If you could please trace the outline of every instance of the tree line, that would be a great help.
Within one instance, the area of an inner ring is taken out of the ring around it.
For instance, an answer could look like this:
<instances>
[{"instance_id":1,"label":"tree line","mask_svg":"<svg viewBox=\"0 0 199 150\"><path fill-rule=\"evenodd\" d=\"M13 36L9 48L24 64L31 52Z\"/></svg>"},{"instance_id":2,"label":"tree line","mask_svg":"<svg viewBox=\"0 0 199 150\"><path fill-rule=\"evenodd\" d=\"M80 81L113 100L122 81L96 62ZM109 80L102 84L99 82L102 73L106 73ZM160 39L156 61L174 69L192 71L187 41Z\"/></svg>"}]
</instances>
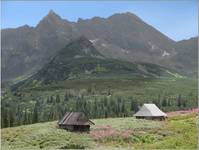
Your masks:
<instances>
[{"instance_id":1,"label":"tree line","mask_svg":"<svg viewBox=\"0 0 199 150\"><path fill-rule=\"evenodd\" d=\"M22 96L16 96L11 99L2 99L1 106L1 127L3 128L35 123L40 122L50 121L57 120L61 119L65 113L65 112L76 111L84 112L89 118L97 118L120 117L126 117L131 116L138 111L140 106L144 103L154 103L163 110L166 111L189 108L192 107L187 99L186 99L180 94L175 97L169 98L164 96L158 95L156 99L151 100L139 101L132 97L126 97L111 95L111 91L108 89L107 95L97 97L91 96L94 95L93 91L88 89L90 95L85 95L77 93L73 93L66 91L65 96L60 96L59 94L55 95L48 96L44 98L40 97L36 97L32 96L32 101L24 102ZM197 106L197 102L193 105Z\"/></svg>"}]
</instances>

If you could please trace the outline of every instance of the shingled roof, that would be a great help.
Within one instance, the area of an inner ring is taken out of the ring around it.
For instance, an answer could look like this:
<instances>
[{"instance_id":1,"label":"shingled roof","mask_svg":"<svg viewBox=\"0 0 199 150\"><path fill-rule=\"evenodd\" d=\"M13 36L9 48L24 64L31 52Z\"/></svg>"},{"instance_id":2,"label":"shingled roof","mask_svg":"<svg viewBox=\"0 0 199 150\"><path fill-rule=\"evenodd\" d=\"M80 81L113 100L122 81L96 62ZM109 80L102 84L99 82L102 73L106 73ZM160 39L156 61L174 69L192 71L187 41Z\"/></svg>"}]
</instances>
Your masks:
<instances>
[{"instance_id":1,"label":"shingled roof","mask_svg":"<svg viewBox=\"0 0 199 150\"><path fill-rule=\"evenodd\" d=\"M143 116L150 117L158 117L162 116L166 117L167 115L167 114L163 112L154 104L144 104L139 111L135 114L133 115L139 117Z\"/></svg>"},{"instance_id":2,"label":"shingled roof","mask_svg":"<svg viewBox=\"0 0 199 150\"><path fill-rule=\"evenodd\" d=\"M84 113L80 112L69 112L65 113L64 117L60 120L58 124L61 125L89 125L94 124L93 122L86 117Z\"/></svg>"}]
</instances>

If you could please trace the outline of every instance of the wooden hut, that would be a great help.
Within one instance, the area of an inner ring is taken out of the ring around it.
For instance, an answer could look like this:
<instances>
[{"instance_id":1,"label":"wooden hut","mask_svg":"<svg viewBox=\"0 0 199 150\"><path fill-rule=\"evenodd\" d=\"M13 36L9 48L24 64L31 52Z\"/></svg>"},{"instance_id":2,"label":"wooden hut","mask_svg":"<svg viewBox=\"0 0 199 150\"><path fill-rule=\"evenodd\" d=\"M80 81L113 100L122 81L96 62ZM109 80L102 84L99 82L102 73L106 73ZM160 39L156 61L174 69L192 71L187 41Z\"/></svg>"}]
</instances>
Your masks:
<instances>
[{"instance_id":1,"label":"wooden hut","mask_svg":"<svg viewBox=\"0 0 199 150\"><path fill-rule=\"evenodd\" d=\"M92 121L88 119L84 113L80 112L67 112L67 114L66 112L64 116L58 123L59 127L63 129L65 129L71 131L89 131L90 129L90 125L94 125L94 123Z\"/></svg>"},{"instance_id":2,"label":"wooden hut","mask_svg":"<svg viewBox=\"0 0 199 150\"><path fill-rule=\"evenodd\" d=\"M167 114L163 112L154 104L144 104L136 114L134 114L135 117L139 119L144 119L159 120L165 120L166 117L167 119Z\"/></svg>"}]
</instances>

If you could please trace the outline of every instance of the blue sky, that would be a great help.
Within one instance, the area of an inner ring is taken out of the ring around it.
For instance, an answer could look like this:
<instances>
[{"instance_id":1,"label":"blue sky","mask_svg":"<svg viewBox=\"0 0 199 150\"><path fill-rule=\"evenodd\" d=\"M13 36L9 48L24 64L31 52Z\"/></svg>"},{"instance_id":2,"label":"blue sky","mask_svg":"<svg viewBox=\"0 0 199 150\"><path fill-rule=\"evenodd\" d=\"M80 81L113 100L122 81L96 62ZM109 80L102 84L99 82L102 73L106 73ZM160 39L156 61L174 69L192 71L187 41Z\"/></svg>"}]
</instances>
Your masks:
<instances>
[{"instance_id":1,"label":"blue sky","mask_svg":"<svg viewBox=\"0 0 199 150\"><path fill-rule=\"evenodd\" d=\"M1 2L1 28L15 28L27 24L31 26L36 26L39 21L47 14L50 9L54 10L57 14L66 19L70 21L77 21L78 18L91 18L95 16L107 17L115 13L127 12L132 12L138 16L147 23L151 25L169 37L177 41L180 40L189 38L198 35L198 12L197 8L198 4L197 0L144 0L138 1L139 0L135 1L85 1L28 1L7 1Z\"/></svg>"}]
</instances>

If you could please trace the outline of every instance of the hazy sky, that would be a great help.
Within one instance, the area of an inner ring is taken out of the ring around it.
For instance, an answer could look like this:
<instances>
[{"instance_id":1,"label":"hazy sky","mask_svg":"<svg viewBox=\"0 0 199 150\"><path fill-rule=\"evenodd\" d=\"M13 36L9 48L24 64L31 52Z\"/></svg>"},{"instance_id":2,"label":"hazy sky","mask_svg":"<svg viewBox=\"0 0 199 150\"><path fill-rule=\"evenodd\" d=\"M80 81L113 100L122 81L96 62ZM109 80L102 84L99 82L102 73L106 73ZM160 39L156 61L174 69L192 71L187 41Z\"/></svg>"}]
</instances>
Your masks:
<instances>
[{"instance_id":1,"label":"hazy sky","mask_svg":"<svg viewBox=\"0 0 199 150\"><path fill-rule=\"evenodd\" d=\"M122 2L122 0L120 1L72 1L60 1L56 2L50 1L31 1L27 2L21 1L5 1L1 3L1 28L15 28L27 24L31 26L36 26L39 21L47 14L50 9L54 10L61 17L70 21L75 21L79 18L91 18L94 16L107 17L115 13L124 12L132 12L138 16L147 23L151 25L172 39L177 40L187 39L194 36L198 36L198 9L197 11L198 1L196 0L156 0L126 1Z\"/></svg>"}]
</instances>

